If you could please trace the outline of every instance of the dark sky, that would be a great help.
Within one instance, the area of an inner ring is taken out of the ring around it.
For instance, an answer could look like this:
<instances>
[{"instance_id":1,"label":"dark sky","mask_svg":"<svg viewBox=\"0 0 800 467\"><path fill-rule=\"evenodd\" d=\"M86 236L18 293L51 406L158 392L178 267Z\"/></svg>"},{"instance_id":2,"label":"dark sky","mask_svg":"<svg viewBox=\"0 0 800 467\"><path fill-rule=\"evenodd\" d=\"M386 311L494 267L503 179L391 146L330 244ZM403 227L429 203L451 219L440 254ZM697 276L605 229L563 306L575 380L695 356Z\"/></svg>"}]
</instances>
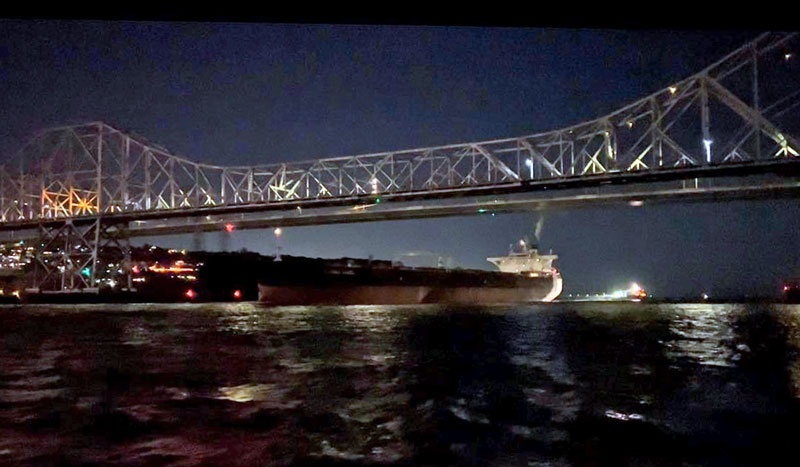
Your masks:
<instances>
[{"instance_id":1,"label":"dark sky","mask_svg":"<svg viewBox=\"0 0 800 467\"><path fill-rule=\"evenodd\" d=\"M757 35L752 31L622 31L512 28L168 23L0 21L0 155L7 160L37 130L56 125L101 120L143 136L193 160L222 164L251 164L327 157L519 136L552 129L598 117L701 69ZM781 277L800 276L800 208L796 200L600 208L546 213L541 244L559 254L568 293L593 293L620 287L635 279L658 296L776 293ZM391 258L405 250L427 250L448 253L465 266L489 268L484 257L504 253L509 243L531 231L535 216L516 214L286 229L282 242L284 253L307 255ZM227 239L227 248L274 252L274 242L269 231L242 231ZM186 237L164 237L157 243L191 248ZM205 243L209 249L223 246L218 234L208 234Z\"/></svg>"}]
</instances>

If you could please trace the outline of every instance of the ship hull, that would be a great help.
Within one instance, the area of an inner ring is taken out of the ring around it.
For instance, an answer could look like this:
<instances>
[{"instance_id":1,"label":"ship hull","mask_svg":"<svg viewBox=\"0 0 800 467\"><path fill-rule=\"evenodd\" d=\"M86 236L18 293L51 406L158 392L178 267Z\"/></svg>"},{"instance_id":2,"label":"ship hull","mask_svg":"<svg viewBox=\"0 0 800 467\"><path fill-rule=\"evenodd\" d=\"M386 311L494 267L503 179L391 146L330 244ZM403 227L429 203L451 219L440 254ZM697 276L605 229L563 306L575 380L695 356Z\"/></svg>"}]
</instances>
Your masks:
<instances>
[{"instance_id":1,"label":"ship hull","mask_svg":"<svg viewBox=\"0 0 800 467\"><path fill-rule=\"evenodd\" d=\"M555 275L541 278L534 281L528 280L524 287L484 287L462 286L412 285L389 284L385 285L331 284L322 286L310 284L304 285L292 285L288 284L274 285L259 283L259 301L273 305L311 305L316 304L349 305L368 304L381 305L443 303L450 304L481 304L541 302L554 300L561 293L561 276Z\"/></svg>"}]
</instances>

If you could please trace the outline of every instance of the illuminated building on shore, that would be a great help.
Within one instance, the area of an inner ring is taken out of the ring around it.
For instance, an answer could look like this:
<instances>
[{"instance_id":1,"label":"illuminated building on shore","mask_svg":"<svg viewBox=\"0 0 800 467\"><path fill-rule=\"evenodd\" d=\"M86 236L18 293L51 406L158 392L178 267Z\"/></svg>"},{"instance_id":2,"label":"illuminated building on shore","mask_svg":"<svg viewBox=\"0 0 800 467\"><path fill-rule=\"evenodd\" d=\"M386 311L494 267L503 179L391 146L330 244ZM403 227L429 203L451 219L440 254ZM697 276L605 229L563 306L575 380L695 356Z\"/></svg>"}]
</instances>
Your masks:
<instances>
[{"instance_id":1,"label":"illuminated building on shore","mask_svg":"<svg viewBox=\"0 0 800 467\"><path fill-rule=\"evenodd\" d=\"M129 262L125 258L100 255L96 279L99 285L114 288L126 284L129 270L134 283L146 282L147 274L193 282L197 280L197 270L203 263L195 264L187 261L187 250L167 249L147 245L132 249ZM31 271L37 261L35 243L20 241L16 242L0 244L0 275L21 277ZM46 265L58 265L63 263L63 251L59 247L41 252L39 260ZM85 274L90 273L87 267Z\"/></svg>"},{"instance_id":2,"label":"illuminated building on shore","mask_svg":"<svg viewBox=\"0 0 800 467\"><path fill-rule=\"evenodd\" d=\"M19 242L0 244L0 270L7 271L21 271L27 266L33 262L35 258L35 247L31 244L26 244L23 240Z\"/></svg>"}]
</instances>

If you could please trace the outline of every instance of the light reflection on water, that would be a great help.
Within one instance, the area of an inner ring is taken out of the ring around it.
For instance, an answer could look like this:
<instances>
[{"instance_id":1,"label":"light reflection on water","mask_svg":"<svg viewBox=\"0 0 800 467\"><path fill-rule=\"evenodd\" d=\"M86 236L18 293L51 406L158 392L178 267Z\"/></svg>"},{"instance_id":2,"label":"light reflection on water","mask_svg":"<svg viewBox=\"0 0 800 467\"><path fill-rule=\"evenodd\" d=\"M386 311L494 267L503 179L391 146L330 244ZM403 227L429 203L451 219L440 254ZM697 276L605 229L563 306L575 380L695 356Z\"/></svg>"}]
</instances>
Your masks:
<instances>
[{"instance_id":1,"label":"light reflection on water","mask_svg":"<svg viewBox=\"0 0 800 467\"><path fill-rule=\"evenodd\" d=\"M789 370L792 384L792 392L795 398L800 398L800 306L790 305L779 305L775 307L778 311L776 315L782 326L786 330L786 334L788 343L792 357L790 360Z\"/></svg>"},{"instance_id":2,"label":"light reflection on water","mask_svg":"<svg viewBox=\"0 0 800 467\"><path fill-rule=\"evenodd\" d=\"M689 305L675 305L676 311L676 317L670 323L670 330L679 337L669 346L668 355L674 358L684 357L695 359L698 363L706 365L731 366L735 351L726 344L733 340L734 332L729 323L730 318L744 309L744 305L712 304L693 304Z\"/></svg>"},{"instance_id":3,"label":"light reflection on water","mask_svg":"<svg viewBox=\"0 0 800 467\"><path fill-rule=\"evenodd\" d=\"M778 459L793 446L800 388L800 308L792 306L695 304L682 305L567 303L526 306L460 307L420 306L290 307L269 308L256 303L223 304L0 307L0 464L47 464L306 465L313 463L439 465L443 463L485 465L652 464L750 462L753 451Z\"/></svg>"}]
</instances>

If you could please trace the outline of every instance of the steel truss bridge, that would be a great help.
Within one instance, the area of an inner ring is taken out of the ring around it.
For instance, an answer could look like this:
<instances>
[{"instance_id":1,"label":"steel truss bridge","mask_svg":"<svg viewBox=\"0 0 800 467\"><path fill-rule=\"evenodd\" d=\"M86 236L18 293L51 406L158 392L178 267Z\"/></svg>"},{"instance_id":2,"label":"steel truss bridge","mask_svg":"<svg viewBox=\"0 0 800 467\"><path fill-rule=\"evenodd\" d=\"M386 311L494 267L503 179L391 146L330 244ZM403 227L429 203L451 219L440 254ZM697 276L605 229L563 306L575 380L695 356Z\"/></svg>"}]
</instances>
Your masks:
<instances>
[{"instance_id":1,"label":"steel truss bridge","mask_svg":"<svg viewBox=\"0 0 800 467\"><path fill-rule=\"evenodd\" d=\"M0 240L40 239L35 285L43 290L96 289L100 250L112 248L127 254L130 236L223 230L228 222L241 229L502 212L586 205L599 202L627 202L633 205L658 200L727 199L800 195L800 119L798 113L800 98L800 37L795 33L765 33L696 74L604 116L566 128L526 136L453 145L306 161L230 167L195 162L103 122L47 129L34 136L7 165L0 166ZM61 252L46 262L40 252L49 249Z\"/></svg>"}]
</instances>

